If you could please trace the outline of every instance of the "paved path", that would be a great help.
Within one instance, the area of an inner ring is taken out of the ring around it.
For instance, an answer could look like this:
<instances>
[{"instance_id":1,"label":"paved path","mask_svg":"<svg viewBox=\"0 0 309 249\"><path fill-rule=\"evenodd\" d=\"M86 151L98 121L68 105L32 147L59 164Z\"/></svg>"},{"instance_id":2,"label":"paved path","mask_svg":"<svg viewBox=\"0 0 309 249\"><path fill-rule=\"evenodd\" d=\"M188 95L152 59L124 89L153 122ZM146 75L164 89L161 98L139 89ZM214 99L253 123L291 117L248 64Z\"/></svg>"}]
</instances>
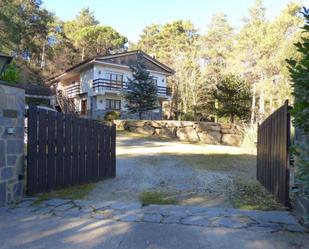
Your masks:
<instances>
[{"instance_id":1,"label":"paved path","mask_svg":"<svg viewBox=\"0 0 309 249\"><path fill-rule=\"evenodd\" d=\"M184 248L196 249L205 248L282 248L309 248L309 235L307 230L299 224L295 218L287 212L277 211L268 212L258 211L246 211L224 208L206 208L194 206L158 205L153 205L142 207L137 203L103 202L94 202L82 200L75 201L59 199L48 200L39 204L35 204L33 199L26 199L17 205L0 209L0 248L106 248L117 249L130 248L134 249L145 248L179 249Z\"/></svg>"}]
</instances>

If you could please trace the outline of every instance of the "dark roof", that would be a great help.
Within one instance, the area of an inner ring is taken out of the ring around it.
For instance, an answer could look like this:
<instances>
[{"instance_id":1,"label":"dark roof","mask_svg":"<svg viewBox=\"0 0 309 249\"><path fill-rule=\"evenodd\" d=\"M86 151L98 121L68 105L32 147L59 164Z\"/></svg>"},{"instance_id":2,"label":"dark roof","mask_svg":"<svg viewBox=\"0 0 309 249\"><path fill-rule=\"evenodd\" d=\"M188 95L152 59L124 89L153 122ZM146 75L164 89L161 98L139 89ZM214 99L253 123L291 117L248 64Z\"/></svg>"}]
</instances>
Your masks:
<instances>
[{"instance_id":1,"label":"dark roof","mask_svg":"<svg viewBox=\"0 0 309 249\"><path fill-rule=\"evenodd\" d=\"M52 96L52 92L49 86L45 86L30 84L19 84L21 83L14 84L2 81L0 81L0 84L6 85L8 86L20 88L25 90L25 94L29 95L46 96Z\"/></svg>"},{"instance_id":2,"label":"dark roof","mask_svg":"<svg viewBox=\"0 0 309 249\"><path fill-rule=\"evenodd\" d=\"M58 75L46 79L46 82L50 81L62 75L63 74L68 72L80 66L97 59L102 60L106 59L110 57L118 57L125 56L129 54L137 54L139 53L143 55L147 60L152 61L162 68L167 72L174 75L175 71L157 60L144 52L140 50L131 50L133 51L128 51L119 53L102 55L98 55L94 57L87 59L67 69L62 73ZM117 64L119 63L115 63L113 64Z\"/></svg>"}]
</instances>

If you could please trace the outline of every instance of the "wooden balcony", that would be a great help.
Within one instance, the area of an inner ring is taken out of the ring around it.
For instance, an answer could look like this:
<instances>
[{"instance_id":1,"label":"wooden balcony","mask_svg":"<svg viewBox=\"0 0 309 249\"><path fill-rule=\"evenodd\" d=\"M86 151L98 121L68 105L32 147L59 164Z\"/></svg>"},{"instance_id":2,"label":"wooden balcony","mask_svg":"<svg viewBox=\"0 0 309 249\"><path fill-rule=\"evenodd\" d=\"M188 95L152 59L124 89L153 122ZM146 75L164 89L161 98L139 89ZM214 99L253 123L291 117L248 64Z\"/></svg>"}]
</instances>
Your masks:
<instances>
[{"instance_id":1,"label":"wooden balcony","mask_svg":"<svg viewBox=\"0 0 309 249\"><path fill-rule=\"evenodd\" d=\"M66 94L69 98L72 98L79 94L80 94L80 83L76 83L72 84L64 88L64 90Z\"/></svg>"},{"instance_id":2,"label":"wooden balcony","mask_svg":"<svg viewBox=\"0 0 309 249\"><path fill-rule=\"evenodd\" d=\"M94 80L93 81L93 89L94 93L99 94L107 92L116 92L127 91L128 89L128 82L122 81L115 81L108 79L99 78ZM157 92L158 96L171 96L171 88L167 87L157 86Z\"/></svg>"}]
</instances>

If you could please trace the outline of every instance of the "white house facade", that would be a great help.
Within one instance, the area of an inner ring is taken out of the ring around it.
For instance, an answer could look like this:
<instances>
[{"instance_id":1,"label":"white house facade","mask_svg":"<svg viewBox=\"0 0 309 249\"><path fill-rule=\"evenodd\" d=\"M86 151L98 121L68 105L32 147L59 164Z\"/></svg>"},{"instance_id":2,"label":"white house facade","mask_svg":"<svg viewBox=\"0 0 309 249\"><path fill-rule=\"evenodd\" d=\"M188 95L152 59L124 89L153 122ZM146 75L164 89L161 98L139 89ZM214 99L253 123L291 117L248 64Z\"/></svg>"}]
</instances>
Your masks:
<instances>
[{"instance_id":1,"label":"white house facade","mask_svg":"<svg viewBox=\"0 0 309 249\"><path fill-rule=\"evenodd\" d=\"M139 59L145 64L146 68L150 73L157 87L158 109L145 113L143 119L162 119L162 102L170 100L171 91L167 86L167 78L175 72L152 57L139 50L135 51L127 52L104 56L98 56L82 62L67 70L59 76L49 79L47 83L53 84L56 88L57 92L65 95L73 101L78 111L81 115L85 115L92 118L103 118L107 111L118 111L121 115L121 119L133 119L137 118L137 114L132 114L127 111L125 100L122 93L126 91L128 79L133 77L129 67Z\"/></svg>"}]
</instances>

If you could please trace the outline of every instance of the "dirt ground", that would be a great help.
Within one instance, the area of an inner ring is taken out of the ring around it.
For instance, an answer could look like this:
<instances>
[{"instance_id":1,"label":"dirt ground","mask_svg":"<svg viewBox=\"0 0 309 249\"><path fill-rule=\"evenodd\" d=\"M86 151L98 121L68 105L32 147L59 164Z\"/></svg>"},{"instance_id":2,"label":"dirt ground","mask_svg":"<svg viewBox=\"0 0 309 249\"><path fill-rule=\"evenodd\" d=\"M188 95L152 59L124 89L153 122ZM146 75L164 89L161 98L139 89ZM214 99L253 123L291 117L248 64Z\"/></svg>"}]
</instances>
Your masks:
<instances>
[{"instance_id":1,"label":"dirt ground","mask_svg":"<svg viewBox=\"0 0 309 249\"><path fill-rule=\"evenodd\" d=\"M168 140L162 140L144 137L123 132L117 133L117 177L113 179L108 179L97 184L96 188L85 199L101 201L138 201L141 193L146 191L153 192L161 192L177 200L177 204L198 205L209 207L232 207L229 199L230 195L233 190L233 180L240 177L246 179L255 179L256 154L255 149L215 145L191 144Z\"/></svg>"}]
</instances>

